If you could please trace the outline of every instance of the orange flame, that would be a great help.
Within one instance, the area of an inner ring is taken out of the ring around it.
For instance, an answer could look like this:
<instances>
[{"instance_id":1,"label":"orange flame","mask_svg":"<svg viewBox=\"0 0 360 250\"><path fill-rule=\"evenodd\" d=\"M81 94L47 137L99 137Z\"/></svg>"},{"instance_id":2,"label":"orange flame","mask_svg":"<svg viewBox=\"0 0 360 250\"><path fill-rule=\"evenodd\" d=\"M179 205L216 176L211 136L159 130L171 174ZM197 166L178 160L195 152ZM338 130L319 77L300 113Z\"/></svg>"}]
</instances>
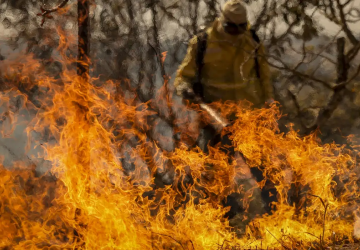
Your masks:
<instances>
[{"instance_id":1,"label":"orange flame","mask_svg":"<svg viewBox=\"0 0 360 250\"><path fill-rule=\"evenodd\" d=\"M321 145L315 135L300 138L294 130L286 135L279 133L277 122L281 114L275 104L268 109L252 109L245 103L216 103L212 105L226 115L236 112L237 119L229 129L236 152L244 154L248 166L262 168L266 178L274 183L278 192L278 200L275 211L270 215L252 218L243 237L236 234L224 216L229 209L222 206L220 202L232 192L244 192L238 182L249 181L250 189L246 191L242 202L246 210L238 219L240 223L250 217L251 209L250 203L258 187L265 184L249 180L250 169L242 162L229 160L230 156L220 150L218 146L211 148L209 154L182 145L171 152L162 151L155 140L149 140L150 132L149 121L157 111L151 108L155 103L161 108L169 107L171 100L163 87L158 95L158 100L147 103L139 103L134 95L129 98L118 88L119 82L109 81L98 87L80 77L68 66L76 59L66 56L66 52L74 39L65 36L59 29L61 62L65 66L60 82L42 73L34 76L35 70L26 70L28 66L38 69L41 64L33 62L31 57L19 68L19 61L15 61L8 70L2 72L14 87L11 91L4 91L0 100L6 115L2 118L15 126L17 113L11 110L11 100L22 91L18 84L24 82L30 86L38 86L46 89L46 95L42 96L38 106L24 105L22 109L36 110L36 118L26 127L30 142L34 133L53 139L47 141L43 139L36 144L44 149L44 155L39 155L51 164L51 174L56 177L36 176L33 165L30 169L23 163L17 161L10 171L2 167L0 171L0 227L4 233L0 237L0 247L17 249L74 248L93 249L219 249L266 247L304 248L316 243L324 245L347 238L351 240L354 228L358 228L351 215L355 209L358 198L357 177L353 173L357 167L356 152L334 144ZM301 202L305 204L302 210L288 202L288 192L294 184L308 189ZM157 173L172 175L172 184L154 188ZM183 114L176 114L175 121L183 122L182 127L188 127L190 136L193 136L192 125L179 118ZM157 110L167 117L172 111ZM31 100L24 98L28 105ZM341 179L335 182L335 176ZM166 55L164 51L162 63Z\"/></svg>"},{"instance_id":2,"label":"orange flame","mask_svg":"<svg viewBox=\"0 0 360 250\"><path fill-rule=\"evenodd\" d=\"M161 61L163 65L166 59L167 53L169 52L166 51L164 52L162 52L161 55Z\"/></svg>"}]
</instances>

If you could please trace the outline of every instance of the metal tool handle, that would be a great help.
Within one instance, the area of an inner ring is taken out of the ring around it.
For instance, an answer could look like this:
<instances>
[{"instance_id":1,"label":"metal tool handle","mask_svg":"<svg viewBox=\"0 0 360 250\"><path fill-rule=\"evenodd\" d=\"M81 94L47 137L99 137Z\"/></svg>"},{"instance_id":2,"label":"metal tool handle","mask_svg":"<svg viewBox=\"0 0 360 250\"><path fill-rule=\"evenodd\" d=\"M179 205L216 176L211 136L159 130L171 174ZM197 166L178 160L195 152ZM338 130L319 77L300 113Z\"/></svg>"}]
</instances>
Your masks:
<instances>
[{"instance_id":1,"label":"metal tool handle","mask_svg":"<svg viewBox=\"0 0 360 250\"><path fill-rule=\"evenodd\" d=\"M207 104L203 102L203 101L200 97L196 96L195 99L195 101L198 105L199 103L200 108L207 112L207 113L210 117L212 121L212 123L215 127L217 131L217 132L221 132L224 128L230 125L230 122L225 118L220 115L217 111L212 108Z\"/></svg>"}]
</instances>

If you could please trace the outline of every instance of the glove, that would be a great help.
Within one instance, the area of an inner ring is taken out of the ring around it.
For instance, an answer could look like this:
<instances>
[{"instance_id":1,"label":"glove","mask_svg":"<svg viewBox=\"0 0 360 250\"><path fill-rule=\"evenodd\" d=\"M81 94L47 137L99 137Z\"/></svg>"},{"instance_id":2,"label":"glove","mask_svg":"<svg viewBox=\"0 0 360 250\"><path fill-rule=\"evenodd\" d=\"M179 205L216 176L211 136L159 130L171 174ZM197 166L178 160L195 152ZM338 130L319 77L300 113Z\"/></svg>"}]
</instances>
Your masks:
<instances>
[{"instance_id":1,"label":"glove","mask_svg":"<svg viewBox=\"0 0 360 250\"><path fill-rule=\"evenodd\" d=\"M184 99L192 101L196 98L195 92L191 89L189 88L187 88L183 90L182 95Z\"/></svg>"},{"instance_id":2,"label":"glove","mask_svg":"<svg viewBox=\"0 0 360 250\"><path fill-rule=\"evenodd\" d=\"M203 85L201 83L195 82L192 87L193 89L193 91L197 96L202 97L204 96L204 92Z\"/></svg>"},{"instance_id":3,"label":"glove","mask_svg":"<svg viewBox=\"0 0 360 250\"><path fill-rule=\"evenodd\" d=\"M184 97L188 95L191 95L192 87L190 83L186 81L182 81L181 83L176 86L176 89L177 95Z\"/></svg>"}]
</instances>

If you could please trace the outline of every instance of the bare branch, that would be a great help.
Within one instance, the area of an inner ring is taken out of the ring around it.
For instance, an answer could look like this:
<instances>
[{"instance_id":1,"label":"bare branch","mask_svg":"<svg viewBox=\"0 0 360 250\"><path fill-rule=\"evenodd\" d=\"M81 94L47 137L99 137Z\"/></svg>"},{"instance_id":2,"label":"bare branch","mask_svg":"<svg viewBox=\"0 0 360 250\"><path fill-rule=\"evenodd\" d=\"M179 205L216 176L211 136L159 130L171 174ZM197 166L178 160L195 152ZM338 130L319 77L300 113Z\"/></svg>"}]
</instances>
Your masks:
<instances>
[{"instance_id":1,"label":"bare branch","mask_svg":"<svg viewBox=\"0 0 360 250\"><path fill-rule=\"evenodd\" d=\"M333 87L334 91L335 89L336 91L344 88L357 77L360 73L360 65L359 63L357 70L352 77L347 80L347 81L337 85Z\"/></svg>"},{"instance_id":2,"label":"bare branch","mask_svg":"<svg viewBox=\"0 0 360 250\"><path fill-rule=\"evenodd\" d=\"M292 29L300 22L296 20L293 22L292 22L284 33L278 37L275 37L275 22L273 25L272 36L271 41L272 39L272 44L268 47L271 47L275 45L280 41L287 37L289 33L292 33Z\"/></svg>"},{"instance_id":3,"label":"bare branch","mask_svg":"<svg viewBox=\"0 0 360 250\"><path fill-rule=\"evenodd\" d=\"M44 7L40 7L40 9L42 13L37 14L38 16L42 16L42 20L41 25L42 27L45 22L46 18L51 19L53 18L50 14L54 12L56 12L62 8L67 4L69 0L63 0L57 7L50 9L45 9Z\"/></svg>"},{"instance_id":4,"label":"bare branch","mask_svg":"<svg viewBox=\"0 0 360 250\"><path fill-rule=\"evenodd\" d=\"M174 237L164 234L154 232L152 233L157 234L163 236L168 237L175 241L177 243L183 248L181 249L185 249L182 243L174 238Z\"/></svg>"},{"instance_id":5,"label":"bare branch","mask_svg":"<svg viewBox=\"0 0 360 250\"><path fill-rule=\"evenodd\" d=\"M259 29L261 22L262 24L262 21L268 10L268 0L265 0L263 4L263 6L262 10L258 16L253 26L254 29L257 30L258 30L258 27ZM269 18L267 15L266 18L266 22L267 22Z\"/></svg>"},{"instance_id":6,"label":"bare branch","mask_svg":"<svg viewBox=\"0 0 360 250\"><path fill-rule=\"evenodd\" d=\"M340 13L341 23L344 30L344 31L351 42L355 47L359 41L357 40L352 32L349 28L346 21L344 10L344 4L343 6L340 2L340 0L336 0L337 3L339 8L338 8Z\"/></svg>"},{"instance_id":7,"label":"bare branch","mask_svg":"<svg viewBox=\"0 0 360 250\"><path fill-rule=\"evenodd\" d=\"M336 62L328 57L322 54L322 53L330 47L340 33L341 32L341 28L334 36L330 42L325 46L317 53L316 54L310 51L308 51L306 52L312 55L316 56L313 60L309 61L311 62L318 58L316 57L321 57L329 61L334 64L336 64ZM300 54L300 52L299 52L293 48L292 48L296 53Z\"/></svg>"},{"instance_id":8,"label":"bare branch","mask_svg":"<svg viewBox=\"0 0 360 250\"><path fill-rule=\"evenodd\" d=\"M322 4L319 3L319 7L322 7L320 13L322 14L332 22L338 25L340 25L340 21L337 17L336 13L332 0L328 2L330 3L328 4L326 4L325 1L321 1L324 3Z\"/></svg>"},{"instance_id":9,"label":"bare branch","mask_svg":"<svg viewBox=\"0 0 360 250\"><path fill-rule=\"evenodd\" d=\"M353 1L351 0L346 0L348 1L341 5L344 7L345 7Z\"/></svg>"},{"instance_id":10,"label":"bare branch","mask_svg":"<svg viewBox=\"0 0 360 250\"><path fill-rule=\"evenodd\" d=\"M332 18L331 20L338 24L340 24L340 22L337 17L336 14L335 8L334 7L333 2L334 1L330 0L329 3L330 10L332 15L331 18Z\"/></svg>"},{"instance_id":11,"label":"bare branch","mask_svg":"<svg viewBox=\"0 0 360 250\"><path fill-rule=\"evenodd\" d=\"M276 65L268 60L267 60L269 65L277 69L284 70L293 73L293 74L306 79L312 80L312 81L321 83L326 87L329 89L333 89L333 86L326 81L324 81L306 74L302 73L291 68L284 62L278 57L270 55L267 56L270 58L271 58L280 63L284 66L283 67Z\"/></svg>"},{"instance_id":12,"label":"bare branch","mask_svg":"<svg viewBox=\"0 0 360 250\"><path fill-rule=\"evenodd\" d=\"M165 69L161 61L161 54L160 50L161 50L160 46L159 35L158 25L157 18L158 14L157 13L156 6L157 5L153 4L151 6L153 31L153 36L155 41L156 47L150 46L154 49L158 59L161 71L161 73L165 81L166 74Z\"/></svg>"},{"instance_id":13,"label":"bare branch","mask_svg":"<svg viewBox=\"0 0 360 250\"><path fill-rule=\"evenodd\" d=\"M302 44L302 58L294 68L293 70L297 70L300 65L303 64L307 54L306 53L306 48L305 44L306 46L306 41L303 41Z\"/></svg>"},{"instance_id":14,"label":"bare branch","mask_svg":"<svg viewBox=\"0 0 360 250\"><path fill-rule=\"evenodd\" d=\"M289 91L287 91L291 98L297 110L298 114L300 114L302 112L301 107L297 101L296 97L292 92L288 90ZM300 120L301 124L305 127L306 127L301 118Z\"/></svg>"},{"instance_id":15,"label":"bare branch","mask_svg":"<svg viewBox=\"0 0 360 250\"><path fill-rule=\"evenodd\" d=\"M320 240L321 240L321 238L311 233L307 232L304 233L307 234L308 234Z\"/></svg>"},{"instance_id":16,"label":"bare branch","mask_svg":"<svg viewBox=\"0 0 360 250\"><path fill-rule=\"evenodd\" d=\"M193 13L190 12L192 12L191 3L189 5L189 9L190 17L192 21L191 26L192 26L192 30L193 34L196 34L198 29L197 25L198 19L198 13L200 1L198 0L194 0L193 2L195 6L194 5Z\"/></svg>"},{"instance_id":17,"label":"bare branch","mask_svg":"<svg viewBox=\"0 0 360 250\"><path fill-rule=\"evenodd\" d=\"M348 51L347 55L346 56L349 64L353 59L354 59L360 50L360 42L358 42L358 44L352 48L352 49Z\"/></svg>"},{"instance_id":18,"label":"bare branch","mask_svg":"<svg viewBox=\"0 0 360 250\"><path fill-rule=\"evenodd\" d=\"M360 15L360 9L356 8L355 9L354 7L350 9L347 14L351 17L354 18L359 18L356 20L351 20L354 21L359 21Z\"/></svg>"},{"instance_id":19,"label":"bare branch","mask_svg":"<svg viewBox=\"0 0 360 250\"><path fill-rule=\"evenodd\" d=\"M291 249L287 247L283 242L278 239L267 229L266 229L277 241L281 244L284 249L286 249L290 250Z\"/></svg>"},{"instance_id":20,"label":"bare branch","mask_svg":"<svg viewBox=\"0 0 360 250\"><path fill-rule=\"evenodd\" d=\"M176 22L177 25L182 28L187 32L189 36L191 36L191 32L188 30L186 26L182 25L180 21L170 12L161 4L158 5L158 6L169 19Z\"/></svg>"},{"instance_id":21,"label":"bare branch","mask_svg":"<svg viewBox=\"0 0 360 250\"><path fill-rule=\"evenodd\" d=\"M323 206L325 211L324 210L323 223L323 231L321 243L321 246L325 245L324 244L325 229L326 223L326 217L327 209L329 205L328 203L324 203L326 202L319 196L311 194L308 194L308 195L319 198Z\"/></svg>"},{"instance_id":22,"label":"bare branch","mask_svg":"<svg viewBox=\"0 0 360 250\"><path fill-rule=\"evenodd\" d=\"M311 74L311 77L315 77L315 73L319 70L323 63L325 59L323 58L319 64L318 62L318 64L313 70Z\"/></svg>"}]
</instances>

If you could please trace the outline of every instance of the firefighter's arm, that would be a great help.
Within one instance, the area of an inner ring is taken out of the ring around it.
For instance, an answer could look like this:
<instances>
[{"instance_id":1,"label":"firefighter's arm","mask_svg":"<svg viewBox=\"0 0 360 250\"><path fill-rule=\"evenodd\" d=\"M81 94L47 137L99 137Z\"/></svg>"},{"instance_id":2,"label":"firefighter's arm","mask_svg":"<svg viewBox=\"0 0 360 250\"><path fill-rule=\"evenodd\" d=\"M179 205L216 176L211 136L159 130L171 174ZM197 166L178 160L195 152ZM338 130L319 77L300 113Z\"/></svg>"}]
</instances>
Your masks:
<instances>
[{"instance_id":1,"label":"firefighter's arm","mask_svg":"<svg viewBox=\"0 0 360 250\"><path fill-rule=\"evenodd\" d=\"M265 97L267 101L273 101L274 99L274 93L273 86L271 82L270 68L266 59L266 55L264 46L261 44L259 45L258 54L258 58L260 74L260 80L264 90Z\"/></svg>"},{"instance_id":2,"label":"firefighter's arm","mask_svg":"<svg viewBox=\"0 0 360 250\"><path fill-rule=\"evenodd\" d=\"M194 80L196 76L196 57L197 43L197 39L198 38L194 37L189 41L189 43L186 55L182 63L178 69L175 80L174 81L174 86L178 95L182 95L183 94L185 90L190 89L192 90L192 83Z\"/></svg>"}]
</instances>

